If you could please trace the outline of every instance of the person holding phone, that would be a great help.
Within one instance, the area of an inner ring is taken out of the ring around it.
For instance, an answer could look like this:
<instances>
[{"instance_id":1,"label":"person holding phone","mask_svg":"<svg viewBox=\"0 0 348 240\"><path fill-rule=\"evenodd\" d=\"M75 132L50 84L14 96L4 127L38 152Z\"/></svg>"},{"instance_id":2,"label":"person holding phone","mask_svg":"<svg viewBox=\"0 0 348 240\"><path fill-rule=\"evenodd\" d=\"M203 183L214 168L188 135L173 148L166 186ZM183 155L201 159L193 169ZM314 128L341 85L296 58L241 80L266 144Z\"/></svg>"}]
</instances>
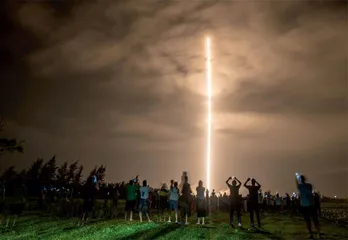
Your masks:
<instances>
[{"instance_id":1,"label":"person holding phone","mask_svg":"<svg viewBox=\"0 0 348 240\"><path fill-rule=\"evenodd\" d=\"M296 185L300 195L300 203L301 207L309 234L308 238L313 238L312 226L311 225L311 220L313 221L316 228L318 234L318 238L321 239L322 238L321 231L319 223L318 214L315 208L314 195L313 197L312 190L312 186L311 184L306 182L306 178L302 175L296 174Z\"/></svg>"},{"instance_id":2,"label":"person holding phone","mask_svg":"<svg viewBox=\"0 0 348 240\"><path fill-rule=\"evenodd\" d=\"M125 215L125 219L127 222L127 216L129 211L130 215L130 221L133 221L133 213L135 210L135 206L137 198L137 187L135 186L135 182L134 180L130 180L128 185L126 187L126 198Z\"/></svg>"},{"instance_id":3,"label":"person holding phone","mask_svg":"<svg viewBox=\"0 0 348 240\"><path fill-rule=\"evenodd\" d=\"M149 195L150 189L148 185L146 180L143 181L143 186L141 186L139 190L140 192L139 209L139 214L140 222L142 222L142 212L143 208L145 209L145 213L149 223L150 222L151 222L149 215Z\"/></svg>"},{"instance_id":4,"label":"person holding phone","mask_svg":"<svg viewBox=\"0 0 348 240\"><path fill-rule=\"evenodd\" d=\"M80 225L84 225L87 223L88 219L88 215L93 209L96 195L97 189L98 191L97 177L94 175L88 178L85 184L83 194L84 196L83 211L81 220L82 221L77 224Z\"/></svg>"}]
</instances>

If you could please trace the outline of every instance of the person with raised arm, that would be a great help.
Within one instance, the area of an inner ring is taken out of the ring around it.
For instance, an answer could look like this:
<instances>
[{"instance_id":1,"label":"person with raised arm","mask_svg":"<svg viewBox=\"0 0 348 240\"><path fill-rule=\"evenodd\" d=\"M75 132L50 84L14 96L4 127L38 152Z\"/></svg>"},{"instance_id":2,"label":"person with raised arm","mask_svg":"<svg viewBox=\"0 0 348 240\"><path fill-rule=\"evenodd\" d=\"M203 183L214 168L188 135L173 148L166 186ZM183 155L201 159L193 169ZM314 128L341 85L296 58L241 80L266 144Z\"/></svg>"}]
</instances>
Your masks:
<instances>
[{"instance_id":1,"label":"person with raised arm","mask_svg":"<svg viewBox=\"0 0 348 240\"><path fill-rule=\"evenodd\" d=\"M99 187L98 180L96 175L93 175L88 178L85 184L83 191L83 198L84 198L82 215L81 219L82 220L78 222L78 225L85 225L88 221L88 217L89 213L91 213L94 207L95 200Z\"/></svg>"},{"instance_id":2,"label":"person with raised arm","mask_svg":"<svg viewBox=\"0 0 348 240\"><path fill-rule=\"evenodd\" d=\"M251 228L254 228L254 213L255 213L257 220L259 229L261 227L260 212L259 213L258 198L258 192L261 187L261 185L254 179L255 178L251 179L251 185L247 185L247 184L250 180L250 178L249 177L245 183L244 182L244 187L246 187L249 191L249 204L248 204L250 216Z\"/></svg>"},{"instance_id":3,"label":"person with raised arm","mask_svg":"<svg viewBox=\"0 0 348 240\"><path fill-rule=\"evenodd\" d=\"M241 184L241 182L235 177L229 177L226 181L226 183L230 190L230 223L232 227L235 227L233 222L234 214L235 210L237 213L238 223L238 227L241 227L241 211L240 202L239 191ZM232 184L232 185L228 182L233 179ZM238 186L237 184L238 181Z\"/></svg>"},{"instance_id":4,"label":"person with raised arm","mask_svg":"<svg viewBox=\"0 0 348 240\"><path fill-rule=\"evenodd\" d=\"M149 196L150 188L147 184L147 182L145 179L143 182L143 186L139 188L140 192L139 209L139 214L140 222L142 222L142 212L143 208L145 209L145 213L149 223L150 222L151 222L149 215Z\"/></svg>"},{"instance_id":5,"label":"person with raised arm","mask_svg":"<svg viewBox=\"0 0 348 240\"><path fill-rule=\"evenodd\" d=\"M312 231L311 218L316 228L318 234L318 238L321 239L322 238L321 231L319 223L318 214L315 208L314 195L313 197L312 190L312 186L311 184L306 182L306 180L305 176L297 174L296 172L296 184L297 188L299 191L301 208L304 215L304 217L309 234L310 235L306 238L313 238L313 233Z\"/></svg>"},{"instance_id":6,"label":"person with raised arm","mask_svg":"<svg viewBox=\"0 0 348 240\"><path fill-rule=\"evenodd\" d=\"M137 198L137 193L138 189L136 185L135 184L136 181L132 180L130 180L126 187L126 198L125 215L125 219L127 222L127 216L129 211L130 215L130 221L133 221L133 213L135 210L135 206Z\"/></svg>"}]
</instances>

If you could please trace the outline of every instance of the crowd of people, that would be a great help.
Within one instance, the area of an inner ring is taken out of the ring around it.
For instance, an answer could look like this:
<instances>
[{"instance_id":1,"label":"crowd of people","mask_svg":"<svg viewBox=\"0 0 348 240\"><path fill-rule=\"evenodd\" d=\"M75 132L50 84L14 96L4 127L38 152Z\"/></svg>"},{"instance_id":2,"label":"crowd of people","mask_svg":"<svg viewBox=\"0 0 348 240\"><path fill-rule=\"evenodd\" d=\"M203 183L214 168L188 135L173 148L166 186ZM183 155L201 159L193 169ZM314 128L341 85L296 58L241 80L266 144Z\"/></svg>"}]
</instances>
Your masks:
<instances>
[{"instance_id":1,"label":"crowd of people","mask_svg":"<svg viewBox=\"0 0 348 240\"><path fill-rule=\"evenodd\" d=\"M296 185L299 193L287 194L281 196L277 193L273 196L270 191L262 192L260 183L255 179L248 178L243 185L237 177L229 177L226 181L230 193L216 194L215 189L211 193L204 186L203 181L199 181L196 188L196 194L193 193L187 174L184 174L180 185L176 180L171 180L169 186L165 183L158 189L150 187L146 179L139 183L139 175L132 179L126 184L101 185L96 176L89 176L82 190L74 192L69 189L56 189L45 186L42 190L38 203L38 207L52 214L56 209L64 217L79 217L79 225L84 225L92 217L98 217L117 218L119 207L119 199L126 199L124 215L126 221L134 221L134 215L138 213L139 221L142 222L144 212L147 221L151 222L152 217L157 216L157 222L171 222L188 224L191 216L196 215L197 225L205 225L208 215L220 211L229 211L231 227L236 227L234 217L236 214L238 227L242 227L242 214L248 212L250 216L250 228L256 228L254 221L255 216L258 229L262 228L261 215L265 212L273 212L279 214L287 213L294 214L303 213L310 236L313 237L311 225L312 219L320 236L320 229L318 217L321 213L320 202L320 195L312 190L312 186L307 183L304 176L296 175ZM22 213L27 201L25 184L16 187L13 198L6 199L6 190L3 184L0 184L1 199L0 204L1 224L5 215L5 226L15 225L18 217ZM239 193L242 185L248 190L248 195L244 197ZM102 204L97 204L97 199L102 199ZM13 217L13 221L11 225L11 217Z\"/></svg>"}]
</instances>

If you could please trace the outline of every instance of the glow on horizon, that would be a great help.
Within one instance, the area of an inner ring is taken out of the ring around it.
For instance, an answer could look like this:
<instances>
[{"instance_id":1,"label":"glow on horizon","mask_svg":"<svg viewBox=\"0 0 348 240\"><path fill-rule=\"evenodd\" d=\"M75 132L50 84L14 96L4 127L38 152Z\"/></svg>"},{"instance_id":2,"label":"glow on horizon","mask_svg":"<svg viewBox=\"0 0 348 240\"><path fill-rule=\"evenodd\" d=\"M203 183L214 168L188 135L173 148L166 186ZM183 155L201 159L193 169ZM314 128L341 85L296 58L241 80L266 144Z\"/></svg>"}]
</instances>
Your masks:
<instances>
[{"instance_id":1,"label":"glow on horizon","mask_svg":"<svg viewBox=\"0 0 348 240\"><path fill-rule=\"evenodd\" d=\"M212 74L211 57L211 41L209 37L206 37L206 67L206 71L207 93L207 146L206 167L206 186L209 191L211 190L210 187L210 170L211 162L211 136L212 114L212 105L211 101L212 95L212 79L211 72Z\"/></svg>"}]
</instances>

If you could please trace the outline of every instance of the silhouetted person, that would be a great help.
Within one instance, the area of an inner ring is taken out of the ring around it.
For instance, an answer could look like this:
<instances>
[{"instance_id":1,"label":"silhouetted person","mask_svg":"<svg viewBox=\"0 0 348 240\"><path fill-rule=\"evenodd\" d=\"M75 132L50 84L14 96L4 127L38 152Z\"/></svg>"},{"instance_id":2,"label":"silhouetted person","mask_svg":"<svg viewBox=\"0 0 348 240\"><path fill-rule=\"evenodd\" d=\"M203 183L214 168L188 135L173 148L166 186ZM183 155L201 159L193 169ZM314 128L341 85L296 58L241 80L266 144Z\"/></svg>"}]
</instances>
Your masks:
<instances>
[{"instance_id":1,"label":"silhouetted person","mask_svg":"<svg viewBox=\"0 0 348 240\"><path fill-rule=\"evenodd\" d=\"M184 181L182 191L182 201L180 201L180 206L182 210L182 215L185 216L185 223L186 225L189 224L188 219L189 213L190 215L191 199L191 195L192 191L189 182L188 184L188 179L187 174L184 178Z\"/></svg>"},{"instance_id":2,"label":"silhouetted person","mask_svg":"<svg viewBox=\"0 0 348 240\"><path fill-rule=\"evenodd\" d=\"M149 215L149 203L148 201L150 189L148 185L146 180L143 181L143 185L144 186L140 187L140 192L139 209L139 214L140 222L142 222L142 210L145 209L145 213L149 223L150 222L151 222Z\"/></svg>"},{"instance_id":3,"label":"silhouetted person","mask_svg":"<svg viewBox=\"0 0 348 240\"><path fill-rule=\"evenodd\" d=\"M84 199L82 215L81 221L81 225L85 225L88 220L88 214L93 210L96 194L98 187L97 178L96 176L92 176L87 179L87 180L83 190L83 199Z\"/></svg>"},{"instance_id":4,"label":"silhouetted person","mask_svg":"<svg viewBox=\"0 0 348 240\"><path fill-rule=\"evenodd\" d=\"M251 185L247 185L247 184L250 180L250 178L248 178L244 185L249 191L248 209L250 213L250 217L251 227L254 228L254 212L255 214L257 219L258 225L258 227L261 227L260 215L258 203L258 192L261 187L261 185L253 178L251 182L253 184Z\"/></svg>"},{"instance_id":5,"label":"silhouetted person","mask_svg":"<svg viewBox=\"0 0 348 240\"><path fill-rule=\"evenodd\" d=\"M205 192L205 188L203 186L203 181L199 181L198 186L196 189L197 193L197 222L198 226L200 223L200 219L202 219L202 225L204 225L205 224L206 210L205 195L204 197Z\"/></svg>"},{"instance_id":6,"label":"silhouetted person","mask_svg":"<svg viewBox=\"0 0 348 240\"><path fill-rule=\"evenodd\" d=\"M2 224L3 220L3 215L5 208L5 194L6 190L5 186L1 181L0 183L0 225Z\"/></svg>"},{"instance_id":7,"label":"silhouetted person","mask_svg":"<svg viewBox=\"0 0 348 240\"><path fill-rule=\"evenodd\" d=\"M13 219L12 226L15 226L17 222L18 218L22 213L24 209L26 200L27 190L26 186L23 184L16 184L14 190L14 196L10 198L9 203L10 216L7 219L6 227L8 227L10 223L11 219L11 216Z\"/></svg>"},{"instance_id":8,"label":"silhouetted person","mask_svg":"<svg viewBox=\"0 0 348 240\"><path fill-rule=\"evenodd\" d=\"M296 178L296 184L299 191L300 197L300 202L305 221L306 221L306 225L309 232L309 234L308 238L313 238L313 235L311 223L311 219L312 219L316 228L318 233L318 237L321 238L320 225L319 226L318 214L315 207L314 197L312 193L312 185L306 182L306 178L302 175L301 175Z\"/></svg>"},{"instance_id":9,"label":"silhouetted person","mask_svg":"<svg viewBox=\"0 0 348 240\"><path fill-rule=\"evenodd\" d=\"M126 198L125 215L125 219L127 222L127 217L128 211L130 214L130 221L133 221L133 213L135 210L135 206L137 199L137 192L138 190L134 180L130 180L128 185L126 187Z\"/></svg>"},{"instance_id":10,"label":"silhouetted person","mask_svg":"<svg viewBox=\"0 0 348 240\"><path fill-rule=\"evenodd\" d=\"M171 222L171 211L174 211L175 213L175 223L178 223L178 207L179 193L178 182L174 182L173 186L170 188L169 203L169 217L168 222Z\"/></svg>"},{"instance_id":11,"label":"silhouetted person","mask_svg":"<svg viewBox=\"0 0 348 240\"><path fill-rule=\"evenodd\" d=\"M237 214L238 222L238 226L241 227L241 211L240 202L239 191L241 184L241 183L235 176L233 179L232 184L232 186L229 182L232 178L233 177L229 177L226 181L226 183L230 190L230 223L233 228L234 226L233 220L234 216L234 213L236 210ZM238 181L238 186L237 184Z\"/></svg>"},{"instance_id":12,"label":"silhouetted person","mask_svg":"<svg viewBox=\"0 0 348 240\"><path fill-rule=\"evenodd\" d=\"M166 183L163 183L159 193L159 199L160 197L159 205L159 209L160 221L165 221L165 214L164 216L165 211L168 207L168 201L169 191Z\"/></svg>"},{"instance_id":13,"label":"silhouetted person","mask_svg":"<svg viewBox=\"0 0 348 240\"><path fill-rule=\"evenodd\" d=\"M318 214L318 216L321 216L321 208L320 195L318 194L319 193L314 191L314 198L315 208Z\"/></svg>"},{"instance_id":14,"label":"silhouetted person","mask_svg":"<svg viewBox=\"0 0 348 240\"><path fill-rule=\"evenodd\" d=\"M111 218L116 218L117 216L118 210L117 212L118 208L118 203L120 195L118 188L118 186L116 186L112 189L111 194L112 192L112 203Z\"/></svg>"},{"instance_id":15,"label":"silhouetted person","mask_svg":"<svg viewBox=\"0 0 348 240\"><path fill-rule=\"evenodd\" d=\"M278 193L276 193L274 200L276 211L278 213L282 212L281 211L281 199Z\"/></svg>"}]
</instances>

